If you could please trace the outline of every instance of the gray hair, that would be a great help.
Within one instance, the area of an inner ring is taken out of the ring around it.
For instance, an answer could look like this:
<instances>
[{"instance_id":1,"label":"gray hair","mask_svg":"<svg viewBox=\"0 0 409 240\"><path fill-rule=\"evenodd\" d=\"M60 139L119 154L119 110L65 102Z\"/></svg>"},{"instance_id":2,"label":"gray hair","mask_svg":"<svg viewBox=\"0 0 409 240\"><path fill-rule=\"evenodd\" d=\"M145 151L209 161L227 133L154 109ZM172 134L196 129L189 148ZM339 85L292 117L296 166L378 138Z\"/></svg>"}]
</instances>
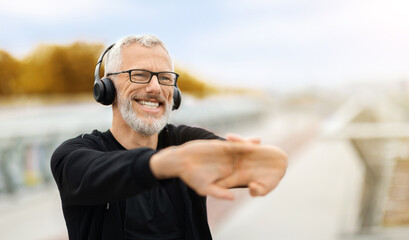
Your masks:
<instances>
[{"instance_id":1,"label":"gray hair","mask_svg":"<svg viewBox=\"0 0 409 240\"><path fill-rule=\"evenodd\" d=\"M162 47L168 54L172 65L172 71L174 67L172 59L164 43L160 39L153 35L147 34L142 35L135 35L127 36L123 38L116 42L114 46L110 49L107 55L105 62L105 77L107 73L120 71L121 66L122 62L121 53L123 48L132 44L136 43L141 46L150 48L157 45Z\"/></svg>"}]
</instances>

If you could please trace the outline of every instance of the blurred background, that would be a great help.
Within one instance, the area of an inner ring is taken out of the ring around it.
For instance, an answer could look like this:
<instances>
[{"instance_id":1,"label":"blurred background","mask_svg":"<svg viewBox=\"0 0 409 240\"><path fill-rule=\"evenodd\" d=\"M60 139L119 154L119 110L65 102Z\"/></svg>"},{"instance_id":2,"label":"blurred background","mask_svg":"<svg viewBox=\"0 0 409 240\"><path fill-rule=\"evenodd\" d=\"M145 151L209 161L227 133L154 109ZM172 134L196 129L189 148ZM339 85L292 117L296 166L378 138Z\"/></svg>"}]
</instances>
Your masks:
<instances>
[{"instance_id":1,"label":"blurred background","mask_svg":"<svg viewBox=\"0 0 409 240\"><path fill-rule=\"evenodd\" d=\"M59 240L68 239L58 191L50 173L49 160L54 149L64 140L97 129L104 131L110 127L111 109L95 102L92 97L93 73L97 59L105 47L126 35L148 33L156 35L165 42L176 64L176 72L181 74L179 85L183 94L182 107L171 116L171 123L204 127L221 135L231 132L248 137L259 136L265 144L276 144L289 154L289 168L278 188L264 198L251 198L245 189L234 190L237 199L232 203L208 198L209 221L215 239L303 239L342 240L409 239L409 34L409 3L404 0L346 0L342 1L262 0L177 1L85 0L58 1L52 0L0 0L0 239L32 239Z\"/></svg>"}]
</instances>

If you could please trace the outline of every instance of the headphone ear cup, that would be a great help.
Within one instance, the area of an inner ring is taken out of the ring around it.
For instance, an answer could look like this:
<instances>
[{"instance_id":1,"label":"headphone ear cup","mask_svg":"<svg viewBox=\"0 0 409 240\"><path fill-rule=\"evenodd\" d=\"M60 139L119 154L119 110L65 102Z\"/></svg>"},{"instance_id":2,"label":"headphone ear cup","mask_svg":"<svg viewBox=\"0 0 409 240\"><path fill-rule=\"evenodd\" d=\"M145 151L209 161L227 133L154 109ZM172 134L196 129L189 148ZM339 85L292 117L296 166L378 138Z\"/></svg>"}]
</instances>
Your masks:
<instances>
[{"instance_id":1,"label":"headphone ear cup","mask_svg":"<svg viewBox=\"0 0 409 240\"><path fill-rule=\"evenodd\" d=\"M103 78L101 81L97 82L94 83L93 91L94 99L98 102L104 105L109 105L113 103L115 99L116 91L115 87L111 79L107 78Z\"/></svg>"},{"instance_id":2,"label":"headphone ear cup","mask_svg":"<svg viewBox=\"0 0 409 240\"><path fill-rule=\"evenodd\" d=\"M114 102L116 95L116 90L114 85L111 79L109 78L105 78L101 79L101 81L104 85L105 89L105 93L104 98L102 104L106 105L110 105Z\"/></svg>"},{"instance_id":3,"label":"headphone ear cup","mask_svg":"<svg viewBox=\"0 0 409 240\"><path fill-rule=\"evenodd\" d=\"M104 91L105 93L104 87L102 83L103 82L95 82L93 86L93 94L94 98L96 101L101 103L103 98L104 98Z\"/></svg>"},{"instance_id":4,"label":"headphone ear cup","mask_svg":"<svg viewBox=\"0 0 409 240\"><path fill-rule=\"evenodd\" d=\"M173 105L172 110L176 110L180 107L181 103L182 95L181 97L181 92L178 88L177 86L174 87L173 96Z\"/></svg>"}]
</instances>

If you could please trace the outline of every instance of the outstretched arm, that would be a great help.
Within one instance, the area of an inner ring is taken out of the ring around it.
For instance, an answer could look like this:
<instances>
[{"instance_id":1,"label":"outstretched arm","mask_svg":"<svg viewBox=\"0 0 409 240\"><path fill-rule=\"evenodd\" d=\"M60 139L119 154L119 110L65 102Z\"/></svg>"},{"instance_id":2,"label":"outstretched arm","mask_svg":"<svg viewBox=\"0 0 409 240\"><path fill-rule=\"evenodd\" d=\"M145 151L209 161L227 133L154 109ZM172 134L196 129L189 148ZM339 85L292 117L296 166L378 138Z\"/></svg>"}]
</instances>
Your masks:
<instances>
[{"instance_id":1,"label":"outstretched arm","mask_svg":"<svg viewBox=\"0 0 409 240\"><path fill-rule=\"evenodd\" d=\"M162 179L174 177L180 178L200 195L208 195L224 199L234 199L233 194L227 189L239 186L249 186L250 192L253 196L265 195L273 189L281 179L285 171L287 164L287 158L284 152L278 148L273 146L262 146L254 143L258 143L260 141L251 141L236 139L233 142L230 138L230 141L210 140L199 140L188 142L180 146L167 148L152 156L150 163L151 170L155 177Z\"/></svg>"}]
</instances>

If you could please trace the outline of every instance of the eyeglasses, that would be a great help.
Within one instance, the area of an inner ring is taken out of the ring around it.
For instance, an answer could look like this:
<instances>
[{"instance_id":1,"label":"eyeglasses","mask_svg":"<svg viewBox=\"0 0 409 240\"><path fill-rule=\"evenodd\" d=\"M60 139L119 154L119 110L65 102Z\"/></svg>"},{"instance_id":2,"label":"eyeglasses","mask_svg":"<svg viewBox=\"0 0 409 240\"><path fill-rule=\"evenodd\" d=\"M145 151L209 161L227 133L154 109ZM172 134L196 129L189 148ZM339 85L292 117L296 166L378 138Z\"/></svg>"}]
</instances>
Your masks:
<instances>
[{"instance_id":1,"label":"eyeglasses","mask_svg":"<svg viewBox=\"0 0 409 240\"><path fill-rule=\"evenodd\" d=\"M179 76L179 74L172 72L165 71L161 72L152 72L147 70L139 69L132 69L130 70L117 72L109 73L108 72L107 76L115 75L123 73L128 73L129 77L129 80L134 83L142 84L149 83L154 75L155 76L156 76L158 80L159 84L167 86L176 86L177 80Z\"/></svg>"}]
</instances>

